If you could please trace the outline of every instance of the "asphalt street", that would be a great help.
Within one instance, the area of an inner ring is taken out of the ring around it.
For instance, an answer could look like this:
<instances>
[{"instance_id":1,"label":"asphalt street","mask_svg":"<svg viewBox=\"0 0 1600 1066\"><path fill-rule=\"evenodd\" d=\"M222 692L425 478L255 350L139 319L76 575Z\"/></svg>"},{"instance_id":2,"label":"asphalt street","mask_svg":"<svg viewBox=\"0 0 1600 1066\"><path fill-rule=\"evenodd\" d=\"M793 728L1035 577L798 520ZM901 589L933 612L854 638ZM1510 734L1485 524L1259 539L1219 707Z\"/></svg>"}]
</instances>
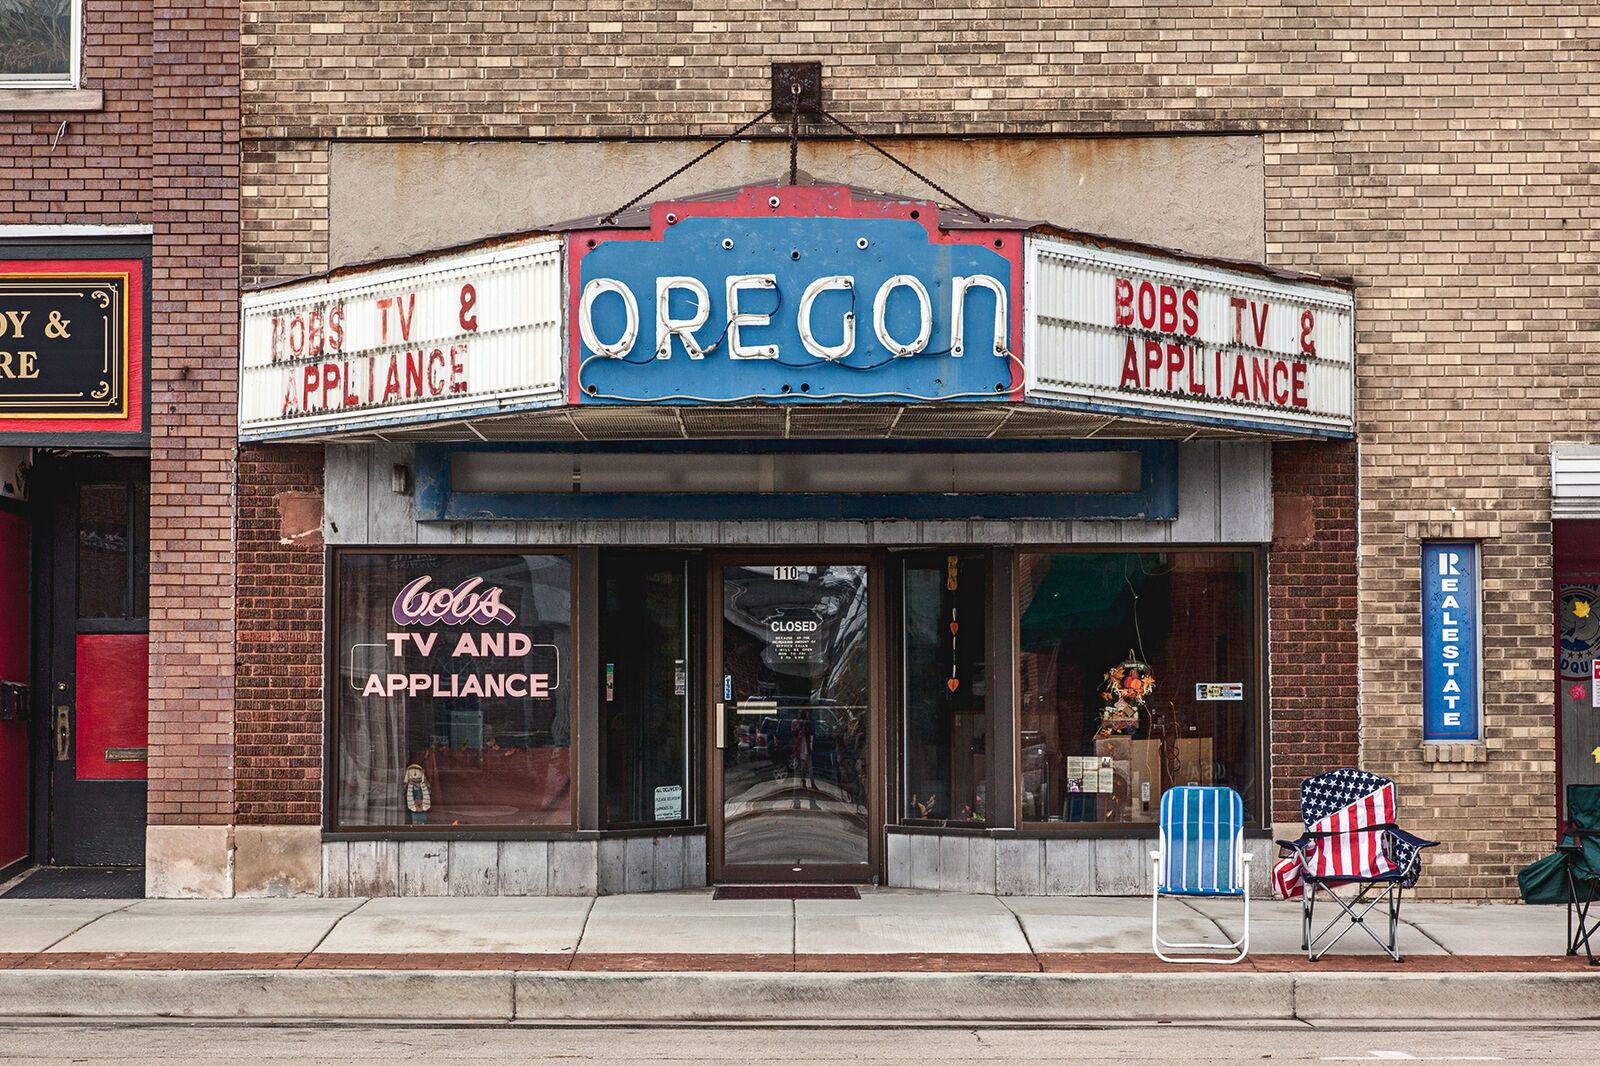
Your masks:
<instances>
[{"instance_id":1,"label":"asphalt street","mask_svg":"<svg viewBox=\"0 0 1600 1066\"><path fill-rule=\"evenodd\" d=\"M529 1026L474 1027L197 1025L170 1023L73 1024L42 1022L0 1026L0 1061L9 1064L117 1063L121 1066L184 1063L227 1064L290 1062L307 1064L482 1063L694 1063L921 1064L948 1062L1058 1063L1087 1066L1097 1063L1424 1062L1591 1063L1595 1027L1451 1028L1368 1029L1359 1027L1315 1028L1301 1026L1241 1027L902 1028L754 1027L553 1028Z\"/></svg>"}]
</instances>

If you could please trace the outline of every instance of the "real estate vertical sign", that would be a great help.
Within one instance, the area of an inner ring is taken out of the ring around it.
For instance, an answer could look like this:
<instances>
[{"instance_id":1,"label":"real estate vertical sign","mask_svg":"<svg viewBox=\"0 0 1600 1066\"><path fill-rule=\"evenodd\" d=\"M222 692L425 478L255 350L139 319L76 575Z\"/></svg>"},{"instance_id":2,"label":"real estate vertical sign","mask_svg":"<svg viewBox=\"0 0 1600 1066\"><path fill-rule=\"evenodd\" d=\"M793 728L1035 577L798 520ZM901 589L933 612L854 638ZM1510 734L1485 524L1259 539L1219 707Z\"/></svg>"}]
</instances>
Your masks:
<instances>
[{"instance_id":1,"label":"real estate vertical sign","mask_svg":"<svg viewBox=\"0 0 1600 1066\"><path fill-rule=\"evenodd\" d=\"M1478 545L1468 542L1427 542L1422 546L1423 668L1424 741L1459 741L1480 739L1480 602Z\"/></svg>"}]
</instances>

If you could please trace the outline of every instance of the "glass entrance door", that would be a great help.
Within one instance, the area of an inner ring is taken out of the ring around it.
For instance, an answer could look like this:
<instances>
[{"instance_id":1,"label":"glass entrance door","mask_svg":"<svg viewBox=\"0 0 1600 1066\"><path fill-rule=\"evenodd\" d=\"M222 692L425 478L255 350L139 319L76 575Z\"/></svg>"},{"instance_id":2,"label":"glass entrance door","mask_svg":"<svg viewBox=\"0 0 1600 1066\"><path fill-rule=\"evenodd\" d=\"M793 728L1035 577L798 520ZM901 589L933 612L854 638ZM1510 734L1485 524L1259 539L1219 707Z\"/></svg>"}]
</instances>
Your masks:
<instances>
[{"instance_id":1,"label":"glass entrance door","mask_svg":"<svg viewBox=\"0 0 1600 1066\"><path fill-rule=\"evenodd\" d=\"M798 559L720 565L713 568L718 633L713 642L713 875L722 880L869 880L876 869L876 804L873 784L876 672L873 665L868 564Z\"/></svg>"}]
</instances>

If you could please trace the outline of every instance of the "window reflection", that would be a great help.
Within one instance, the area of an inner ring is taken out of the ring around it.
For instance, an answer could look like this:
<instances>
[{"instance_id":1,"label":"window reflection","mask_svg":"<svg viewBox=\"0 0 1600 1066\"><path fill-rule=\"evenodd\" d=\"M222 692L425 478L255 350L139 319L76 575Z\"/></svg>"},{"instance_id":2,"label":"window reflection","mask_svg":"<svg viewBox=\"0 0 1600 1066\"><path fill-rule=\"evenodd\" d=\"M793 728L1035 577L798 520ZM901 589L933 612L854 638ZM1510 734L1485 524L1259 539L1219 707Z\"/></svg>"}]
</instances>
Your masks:
<instances>
[{"instance_id":1,"label":"window reflection","mask_svg":"<svg viewBox=\"0 0 1600 1066\"><path fill-rule=\"evenodd\" d=\"M1146 552L1023 554L1019 557L1022 809L1025 823L1154 823L1163 790L1183 784L1229 785L1244 794L1248 816L1258 818L1258 723L1255 554L1246 552Z\"/></svg>"},{"instance_id":2,"label":"window reflection","mask_svg":"<svg viewBox=\"0 0 1600 1066\"><path fill-rule=\"evenodd\" d=\"M986 723L986 607L988 567L981 554L952 554L908 561L905 571L904 612L905 790L903 816L908 823L981 826L985 824L987 748Z\"/></svg>"},{"instance_id":3,"label":"window reflection","mask_svg":"<svg viewBox=\"0 0 1600 1066\"><path fill-rule=\"evenodd\" d=\"M338 554L337 824L341 827L425 826L563 826L571 824L572 663L571 656L571 565L569 556L459 553L347 553Z\"/></svg>"}]
</instances>

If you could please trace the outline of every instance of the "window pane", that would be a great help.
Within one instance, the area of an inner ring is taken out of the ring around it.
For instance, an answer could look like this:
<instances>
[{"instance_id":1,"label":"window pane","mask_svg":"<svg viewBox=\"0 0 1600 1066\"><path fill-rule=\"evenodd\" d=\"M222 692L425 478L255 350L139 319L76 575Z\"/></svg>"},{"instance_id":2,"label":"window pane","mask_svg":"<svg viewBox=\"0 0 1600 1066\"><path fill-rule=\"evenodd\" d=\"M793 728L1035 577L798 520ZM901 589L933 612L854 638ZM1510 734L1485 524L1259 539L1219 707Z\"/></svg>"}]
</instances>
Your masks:
<instances>
[{"instance_id":1,"label":"window pane","mask_svg":"<svg viewBox=\"0 0 1600 1066\"><path fill-rule=\"evenodd\" d=\"M16 77L55 81L70 76L72 20L72 0L0 0L0 77Z\"/></svg>"},{"instance_id":2,"label":"window pane","mask_svg":"<svg viewBox=\"0 0 1600 1066\"><path fill-rule=\"evenodd\" d=\"M689 774L687 740L691 688L686 627L685 573L682 558L617 552L603 557L601 567L601 641L600 686L605 734L605 776L603 789L607 824L615 827L680 822L689 818Z\"/></svg>"},{"instance_id":3,"label":"window pane","mask_svg":"<svg viewBox=\"0 0 1600 1066\"><path fill-rule=\"evenodd\" d=\"M134 486L133 519L131 549L133 556L132 562L133 600L131 609L133 617L145 619L148 615L149 559L149 503L150 493L148 481L140 480Z\"/></svg>"},{"instance_id":4,"label":"window pane","mask_svg":"<svg viewBox=\"0 0 1600 1066\"><path fill-rule=\"evenodd\" d=\"M127 617L129 609L129 494L127 484L119 483L81 485L79 491L78 555L78 616L84 619L118 619Z\"/></svg>"},{"instance_id":5,"label":"window pane","mask_svg":"<svg viewBox=\"0 0 1600 1066\"><path fill-rule=\"evenodd\" d=\"M572 655L571 563L566 555L345 553L338 556L337 818L339 826L563 826L571 824Z\"/></svg>"},{"instance_id":6,"label":"window pane","mask_svg":"<svg viewBox=\"0 0 1600 1066\"><path fill-rule=\"evenodd\" d=\"M982 825L986 814L986 623L987 567L985 557L969 553L907 563L905 575L904 627L905 669L905 820L909 822Z\"/></svg>"},{"instance_id":7,"label":"window pane","mask_svg":"<svg viewBox=\"0 0 1600 1066\"><path fill-rule=\"evenodd\" d=\"M1248 817L1259 818L1258 775L1259 704L1253 554L1234 552L1022 554L1019 567L1023 819L1028 822L1155 822L1163 790L1183 784L1228 785L1243 793Z\"/></svg>"}]
</instances>

